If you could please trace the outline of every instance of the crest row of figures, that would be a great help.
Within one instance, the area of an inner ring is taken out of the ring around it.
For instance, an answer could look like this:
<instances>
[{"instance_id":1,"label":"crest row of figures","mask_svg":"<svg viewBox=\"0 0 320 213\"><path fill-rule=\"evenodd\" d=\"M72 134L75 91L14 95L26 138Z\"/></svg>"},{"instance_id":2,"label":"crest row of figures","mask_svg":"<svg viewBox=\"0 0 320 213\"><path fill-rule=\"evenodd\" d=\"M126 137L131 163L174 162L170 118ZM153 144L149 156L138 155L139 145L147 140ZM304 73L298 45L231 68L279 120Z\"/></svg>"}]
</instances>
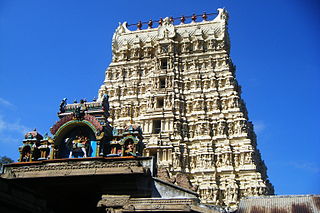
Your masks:
<instances>
[{"instance_id":1,"label":"crest row of figures","mask_svg":"<svg viewBox=\"0 0 320 213\"><path fill-rule=\"evenodd\" d=\"M177 57L156 58L151 61L145 62L132 62L132 64L128 64L125 66L121 64L118 65L116 64L108 68L106 75L107 80L121 81L129 78L136 79L142 77L150 77L150 75L154 75L155 72L161 70L171 69L179 67L179 71L185 75L186 75L195 71L208 72L212 72L213 70L220 71L229 70L233 71L235 68L233 64L230 60L228 56L215 59L209 57L201 58L181 59L177 61ZM217 76L223 78L224 73ZM210 76L211 78L215 76Z\"/></svg>"},{"instance_id":2,"label":"crest row of figures","mask_svg":"<svg viewBox=\"0 0 320 213\"><path fill-rule=\"evenodd\" d=\"M233 188L231 184L230 187L228 187L224 190L215 186L209 186L208 188L198 189L198 192L201 198L204 203L208 203L216 205L228 205L231 203L239 203L238 198L240 197L255 196L259 196L266 193L266 187L264 186L254 186L243 189L239 189L235 184Z\"/></svg>"},{"instance_id":3,"label":"crest row of figures","mask_svg":"<svg viewBox=\"0 0 320 213\"><path fill-rule=\"evenodd\" d=\"M227 120L229 121L222 120L218 121L212 120L211 122L207 122L199 124L194 124L192 123L184 125L179 123L173 126L173 129L168 129L168 131L180 132L184 135L190 137L188 138L193 138L199 136L205 136L209 135L214 137L225 138L229 136L237 137L246 137L252 135L253 133L252 131L253 127L251 122L248 122L244 119L240 120ZM115 119L123 118L120 113L119 115L111 115L111 117ZM137 110L133 112L137 112Z\"/></svg>"},{"instance_id":4,"label":"crest row of figures","mask_svg":"<svg viewBox=\"0 0 320 213\"><path fill-rule=\"evenodd\" d=\"M125 104L120 104L123 106L115 106L111 108L111 114L116 119L120 117L137 117L144 114L148 111L153 110L158 108L171 110L173 106L174 107L182 112L191 113L197 113L198 111L213 112L219 112L224 111L237 112L242 110L245 112L244 104L239 97L234 95L229 97L224 97L220 99L219 97L209 97L205 99L193 99L186 102L182 102L177 99L173 99L175 95L167 95L165 96L157 96L159 97L150 96L146 101L142 102L137 102L133 103L129 102Z\"/></svg>"},{"instance_id":5,"label":"crest row of figures","mask_svg":"<svg viewBox=\"0 0 320 213\"><path fill-rule=\"evenodd\" d=\"M219 167L231 166L238 167L246 165L252 165L254 161L254 159L253 152L243 152L241 153L234 153L236 154L229 153L225 153L205 154L201 154L189 156L190 163L190 167L191 171L194 169L213 169ZM173 166L176 167L176 165Z\"/></svg>"},{"instance_id":6,"label":"crest row of figures","mask_svg":"<svg viewBox=\"0 0 320 213\"><path fill-rule=\"evenodd\" d=\"M172 160L171 164L173 169L180 168L186 168L197 173L197 169L200 169L202 172L208 169L211 170L220 167L225 167L232 166L236 168L247 165L252 165L256 161L253 151L245 151L240 153L222 153L202 154L192 155L186 156L188 155L182 155L178 153L172 153ZM161 163L164 159L158 159L161 165ZM194 151L193 149L189 151Z\"/></svg>"},{"instance_id":7,"label":"crest row of figures","mask_svg":"<svg viewBox=\"0 0 320 213\"><path fill-rule=\"evenodd\" d=\"M251 133L247 130L252 128L252 124L244 119L245 118L235 118L226 120L222 119L218 120L211 118L210 121L201 123L195 123L189 122L189 126L181 126L180 124L176 127L178 131L182 130L183 131L187 131L186 127L191 131L194 136L201 135L208 135L208 134L216 136L219 135L236 135L246 133ZM156 109L153 107L148 107L144 104L136 106L130 105L120 107L112 108L110 109L111 118L115 119L126 118L139 118L140 114L142 116L148 110ZM165 103L164 107L171 107L172 102L167 102L170 104ZM211 105L207 108L201 108L201 110L208 109L214 109ZM196 105L191 107L196 110ZM187 114L189 111L190 107L187 108ZM157 105L156 101L152 106Z\"/></svg>"},{"instance_id":8,"label":"crest row of figures","mask_svg":"<svg viewBox=\"0 0 320 213\"><path fill-rule=\"evenodd\" d=\"M175 87L171 76L167 77L161 77L151 78L149 82L140 82L138 83L134 82L130 85L126 85L108 89L108 91L111 100L122 98L129 96L144 96L149 93L156 93L161 92L161 89L167 89L165 90L176 88L181 88L184 90L184 94L188 94L192 92L197 92L197 89L206 93L211 93L215 91L220 91L226 89L238 88L237 84L234 80L234 77L230 76L216 80L217 79L211 79L208 77L204 79L193 79L195 80L186 79L183 83L177 82Z\"/></svg>"},{"instance_id":9,"label":"crest row of figures","mask_svg":"<svg viewBox=\"0 0 320 213\"><path fill-rule=\"evenodd\" d=\"M146 58L152 58L170 54L179 54L177 55L196 53L203 53L211 51L215 51L215 52L224 50L228 49L228 42L224 40L218 40L212 36L205 39L191 38L185 39L179 42L172 41L165 44L161 44L158 42L151 42L153 41L143 43L137 40L134 44L130 45L124 42L119 49L114 49L113 62L116 62L130 60L136 60Z\"/></svg>"},{"instance_id":10,"label":"crest row of figures","mask_svg":"<svg viewBox=\"0 0 320 213\"><path fill-rule=\"evenodd\" d=\"M197 111L204 111L208 112L215 111L226 110L233 109L232 111L238 111L234 109L239 109L242 105L242 100L237 96L232 96L228 97L225 97L220 99L219 97L209 97L205 99L192 99L187 101L186 106L186 113L193 113Z\"/></svg>"},{"instance_id":11,"label":"crest row of figures","mask_svg":"<svg viewBox=\"0 0 320 213\"><path fill-rule=\"evenodd\" d=\"M242 120L222 120L216 121L214 120L209 123L210 122L206 122L195 124L188 124L188 127L190 131L190 137L192 138L198 136L210 135L213 136L234 136L239 135L237 136L243 137L243 135L247 136L247 134L251 134L252 130L252 124L244 119L240 119Z\"/></svg>"}]
</instances>

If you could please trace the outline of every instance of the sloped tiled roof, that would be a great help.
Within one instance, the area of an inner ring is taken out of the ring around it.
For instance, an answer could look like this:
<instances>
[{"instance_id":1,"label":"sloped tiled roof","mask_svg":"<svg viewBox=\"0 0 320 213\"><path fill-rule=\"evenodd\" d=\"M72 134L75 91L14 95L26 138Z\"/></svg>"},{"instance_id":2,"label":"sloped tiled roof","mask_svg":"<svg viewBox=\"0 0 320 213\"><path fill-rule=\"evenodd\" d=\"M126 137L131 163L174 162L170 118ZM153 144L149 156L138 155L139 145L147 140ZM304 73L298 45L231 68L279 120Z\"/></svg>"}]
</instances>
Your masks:
<instances>
[{"instance_id":1,"label":"sloped tiled roof","mask_svg":"<svg viewBox=\"0 0 320 213\"><path fill-rule=\"evenodd\" d=\"M286 195L284 196L273 196L251 197L244 198L240 201L239 208L237 213L320 213L320 195Z\"/></svg>"}]
</instances>

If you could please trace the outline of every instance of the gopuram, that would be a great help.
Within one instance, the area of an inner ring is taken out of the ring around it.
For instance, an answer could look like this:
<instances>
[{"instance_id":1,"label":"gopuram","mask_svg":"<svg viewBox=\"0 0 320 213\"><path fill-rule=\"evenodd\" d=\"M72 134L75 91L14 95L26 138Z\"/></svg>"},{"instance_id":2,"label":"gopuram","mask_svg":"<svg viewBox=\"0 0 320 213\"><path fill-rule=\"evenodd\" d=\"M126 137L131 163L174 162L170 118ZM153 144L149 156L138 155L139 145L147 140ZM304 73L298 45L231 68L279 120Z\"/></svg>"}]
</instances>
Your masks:
<instances>
[{"instance_id":1,"label":"gopuram","mask_svg":"<svg viewBox=\"0 0 320 213\"><path fill-rule=\"evenodd\" d=\"M245 104L241 97L241 89L235 77L235 68L230 57L230 43L227 29L228 23L228 13L223 9L218 9L219 13L213 20L208 20L208 14L204 14L200 17L203 21L197 22L198 16L193 15L190 23L186 23L186 17L180 17L180 24L174 25L175 18L160 19L158 28L152 28L153 22L149 20L147 29L142 29L142 23L138 22L138 28L135 32L129 30L126 23L120 24L113 36L112 45L113 59L106 72L106 78L99 91L100 100L106 93L110 96L111 116L111 124L121 129L128 123L133 122L141 125L146 146L144 153L148 156L156 156L159 176L169 181L175 182L196 191L200 196L202 202L207 204L235 206L241 197L273 194L273 187L268 180L264 163L256 146L256 139L252 123L248 121L248 116ZM190 180L189 184L180 180Z\"/></svg>"},{"instance_id":2,"label":"gopuram","mask_svg":"<svg viewBox=\"0 0 320 213\"><path fill-rule=\"evenodd\" d=\"M241 97L241 89L235 77L235 68L230 57L230 43L227 29L228 23L228 13L223 9L218 9L218 13L166 18L157 21L139 22L136 30L129 30L130 26L126 22L119 25L113 36L112 45L113 60L106 71L106 78L98 93L98 99L91 102L84 100L68 104L66 98L61 101L58 114L59 120L50 128L51 136L47 134L43 136L35 130L27 133L19 149L20 155L19 162L5 165L0 180L0 184L8 195L4 196L0 188L0 212L16 209L12 212L232 212L236 211L241 198L274 194L273 187L268 180L264 163L256 146L256 138L252 124L249 120L245 104ZM180 23L176 24L178 18Z\"/></svg>"}]
</instances>

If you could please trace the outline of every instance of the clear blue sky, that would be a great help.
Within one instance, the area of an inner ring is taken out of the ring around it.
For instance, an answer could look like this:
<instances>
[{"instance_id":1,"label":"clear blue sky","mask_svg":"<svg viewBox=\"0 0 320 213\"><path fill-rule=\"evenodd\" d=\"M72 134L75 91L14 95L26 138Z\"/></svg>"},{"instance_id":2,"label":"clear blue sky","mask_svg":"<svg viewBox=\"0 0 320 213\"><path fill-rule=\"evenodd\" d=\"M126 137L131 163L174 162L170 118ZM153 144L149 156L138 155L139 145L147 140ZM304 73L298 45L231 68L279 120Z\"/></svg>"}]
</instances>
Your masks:
<instances>
[{"instance_id":1,"label":"clear blue sky","mask_svg":"<svg viewBox=\"0 0 320 213\"><path fill-rule=\"evenodd\" d=\"M59 0L0 0L0 156L5 155L17 160L18 156L18 148L23 138L23 133L36 127L43 135L58 119L56 115L61 99L67 97L70 101L86 97L89 101L95 96L104 79L104 72L111 59L111 41L113 33L119 22L127 21L131 23L169 16L191 15L192 13L215 12L218 7L224 7L230 12L229 29L232 47L231 54L233 61L237 67L237 78L243 90L243 97L247 104L250 119L255 125L260 150L268 168L268 174L277 194L320 194L320 162L319 158L320 142L320 115L319 111L320 73L320 41L320 10L316 0L305 1L301 0L238 1L234 0L218 1L211 0L157 1Z\"/></svg>"}]
</instances>

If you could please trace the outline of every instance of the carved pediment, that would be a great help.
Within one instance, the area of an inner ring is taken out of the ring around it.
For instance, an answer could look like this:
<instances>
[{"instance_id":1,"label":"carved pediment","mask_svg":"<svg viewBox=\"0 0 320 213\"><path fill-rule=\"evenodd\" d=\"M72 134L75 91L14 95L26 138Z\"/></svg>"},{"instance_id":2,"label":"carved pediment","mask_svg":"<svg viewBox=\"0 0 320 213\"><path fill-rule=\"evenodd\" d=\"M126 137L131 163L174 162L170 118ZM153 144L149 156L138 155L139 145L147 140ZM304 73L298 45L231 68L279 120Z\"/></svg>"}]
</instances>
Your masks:
<instances>
[{"instance_id":1,"label":"carved pediment","mask_svg":"<svg viewBox=\"0 0 320 213\"><path fill-rule=\"evenodd\" d=\"M176 34L174 25L170 22L168 17L166 17L163 21L162 25L158 28L158 39L167 39L171 38L170 39L174 38Z\"/></svg>"}]
</instances>

